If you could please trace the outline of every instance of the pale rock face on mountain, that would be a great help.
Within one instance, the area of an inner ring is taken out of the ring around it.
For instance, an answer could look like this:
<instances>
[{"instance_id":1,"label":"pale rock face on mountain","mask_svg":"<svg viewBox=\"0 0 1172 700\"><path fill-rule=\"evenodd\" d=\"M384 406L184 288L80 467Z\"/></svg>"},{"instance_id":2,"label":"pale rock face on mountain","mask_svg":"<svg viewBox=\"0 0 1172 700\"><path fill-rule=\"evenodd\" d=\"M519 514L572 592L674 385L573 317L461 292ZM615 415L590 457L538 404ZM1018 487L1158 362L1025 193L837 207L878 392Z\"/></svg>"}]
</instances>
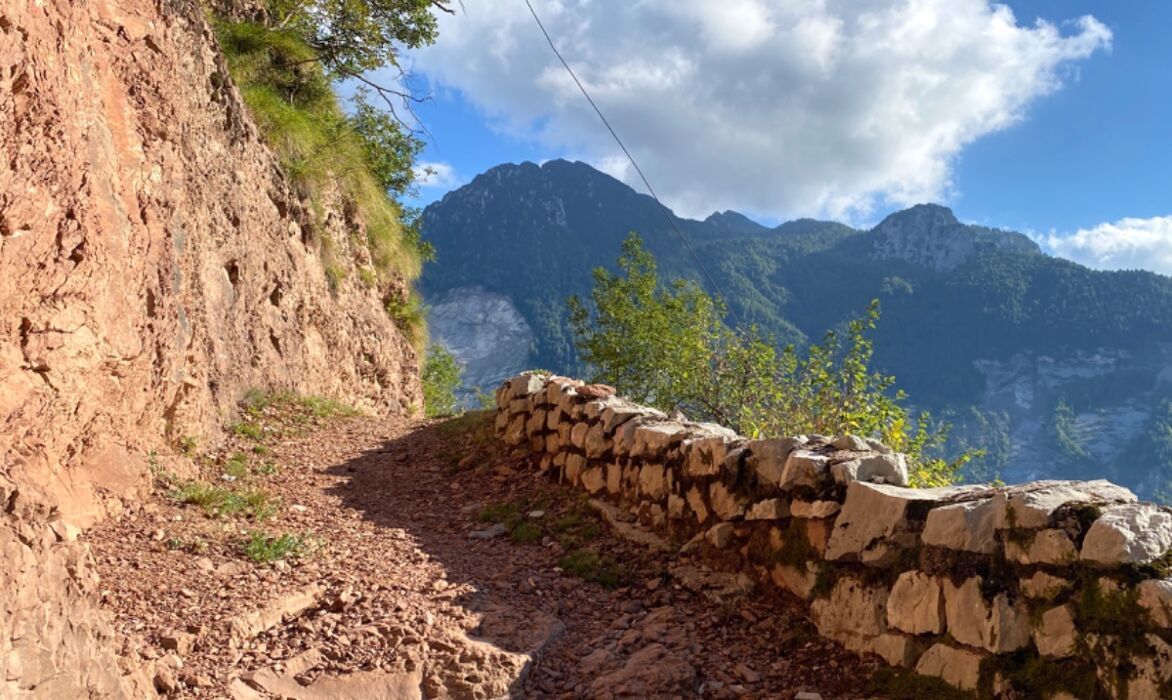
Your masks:
<instances>
[{"instance_id":1,"label":"pale rock face on mountain","mask_svg":"<svg viewBox=\"0 0 1172 700\"><path fill-rule=\"evenodd\" d=\"M1172 382L1161 379L1172 370L1172 346L1156 343L1143 357L1122 349L1102 348L1093 352L1075 352L1061 357L1020 353L1004 360L981 360L974 363L986 381L982 396L982 409L1007 416L1010 458L1003 479L1019 481L1060 476L1050 468L1061 456L1054 453L1047 436L1052 429L1053 406L1072 386L1092 380L1115 384L1122 380L1112 378L1156 375L1155 383L1147 383L1133 391L1119 393L1117 398L1109 401L1105 394L1094 408L1073 407L1069 429L1071 438L1086 451L1089 458L1108 464L1145 430L1152 415L1152 396L1167 392ZM1133 488L1145 493L1155 484L1133 483Z\"/></svg>"},{"instance_id":2,"label":"pale rock face on mountain","mask_svg":"<svg viewBox=\"0 0 1172 700\"><path fill-rule=\"evenodd\" d=\"M468 387L484 387L524 369L535 334L509 297L475 286L451 290L432 304L428 316L432 337L455 356L462 368L464 384Z\"/></svg>"},{"instance_id":3,"label":"pale rock face on mountain","mask_svg":"<svg viewBox=\"0 0 1172 700\"><path fill-rule=\"evenodd\" d=\"M1022 253L1040 253L1038 246L1027 237L1021 234L961 224L950 209L938 205L922 204L889 216L871 231L871 235L875 237L874 258L881 260L899 260L920 265L939 271L953 270L964 262L982 245Z\"/></svg>"}]
</instances>

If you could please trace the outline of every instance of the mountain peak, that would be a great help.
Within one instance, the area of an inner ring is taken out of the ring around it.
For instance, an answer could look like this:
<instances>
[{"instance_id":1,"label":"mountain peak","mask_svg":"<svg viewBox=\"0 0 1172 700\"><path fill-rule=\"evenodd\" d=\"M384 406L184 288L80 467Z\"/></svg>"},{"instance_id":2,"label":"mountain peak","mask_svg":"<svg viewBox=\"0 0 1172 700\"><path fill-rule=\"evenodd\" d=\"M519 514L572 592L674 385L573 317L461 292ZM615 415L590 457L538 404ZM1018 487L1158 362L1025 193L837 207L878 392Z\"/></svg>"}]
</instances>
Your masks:
<instances>
[{"instance_id":1,"label":"mountain peak","mask_svg":"<svg viewBox=\"0 0 1172 700\"><path fill-rule=\"evenodd\" d=\"M715 212L707 217L703 223L710 225L716 230L723 233L740 234L758 234L767 231L766 227L733 210L728 210L721 212Z\"/></svg>"},{"instance_id":2,"label":"mountain peak","mask_svg":"<svg viewBox=\"0 0 1172 700\"><path fill-rule=\"evenodd\" d=\"M961 223L949 208L936 204L919 204L907 209L891 214L870 232L875 240L873 254L877 260L900 260L924 266L939 271L947 271L956 268L981 248L992 248L1024 254L1040 253L1038 246L1023 234Z\"/></svg>"},{"instance_id":3,"label":"mountain peak","mask_svg":"<svg viewBox=\"0 0 1172 700\"><path fill-rule=\"evenodd\" d=\"M916 204L907 209L889 214L874 230L881 231L896 228L902 228L913 227L919 230L932 232L944 228L960 225L959 221L950 208L934 203Z\"/></svg>"}]
</instances>

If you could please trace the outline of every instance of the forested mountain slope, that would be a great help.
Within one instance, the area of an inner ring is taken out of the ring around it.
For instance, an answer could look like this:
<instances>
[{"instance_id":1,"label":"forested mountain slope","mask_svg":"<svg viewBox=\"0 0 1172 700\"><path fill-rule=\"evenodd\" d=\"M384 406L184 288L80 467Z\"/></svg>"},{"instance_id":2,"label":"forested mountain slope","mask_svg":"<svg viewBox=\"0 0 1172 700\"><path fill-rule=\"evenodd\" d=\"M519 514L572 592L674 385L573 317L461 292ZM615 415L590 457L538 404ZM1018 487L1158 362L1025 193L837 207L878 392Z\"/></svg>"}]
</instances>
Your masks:
<instances>
[{"instance_id":1,"label":"forested mountain slope","mask_svg":"<svg viewBox=\"0 0 1172 700\"><path fill-rule=\"evenodd\" d=\"M733 211L715 214L703 221L676 219L740 320L759 324L783 342L803 343L862 311L873 297L883 302L883 318L876 336L876 363L896 375L916 405L948 416L957 425L954 444L983 446L990 452L979 468L1011 480L1048 475L1113 477L1150 496L1172 475L1172 279L1147 272L1101 272L1043 254L1032 240L1019 233L962 224L943 206L921 205L891 215L867 232L832 222L797 220L768 229ZM612 264L628 231L638 231L667 274L705 280L652 199L583 163L555 162L496 166L425 210L422 228L439 253L422 278L436 335L468 363L468 380L483 385L524 367L537 366L569 373L581 372L565 319L565 297L590 292L592 267Z\"/></svg>"}]
</instances>

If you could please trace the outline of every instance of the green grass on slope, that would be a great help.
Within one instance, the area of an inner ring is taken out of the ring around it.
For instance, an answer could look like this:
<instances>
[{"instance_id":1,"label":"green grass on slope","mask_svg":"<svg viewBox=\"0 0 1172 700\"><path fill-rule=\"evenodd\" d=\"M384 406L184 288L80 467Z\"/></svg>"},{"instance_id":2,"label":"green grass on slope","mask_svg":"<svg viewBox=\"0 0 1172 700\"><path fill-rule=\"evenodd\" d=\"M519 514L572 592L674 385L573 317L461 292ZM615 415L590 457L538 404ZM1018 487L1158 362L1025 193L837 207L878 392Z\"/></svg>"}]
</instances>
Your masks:
<instances>
[{"instance_id":1,"label":"green grass on slope","mask_svg":"<svg viewBox=\"0 0 1172 700\"><path fill-rule=\"evenodd\" d=\"M310 203L317 218L323 218L327 197L341 196L346 217L358 219L365 225L365 241L358 241L369 249L373 269L359 267L359 279L368 285L401 277L410 283L419 277L422 263L419 250L403 226L401 208L384 190L371 170L365 144L351 126L311 49L295 35L253 23L217 21L215 25L231 75L268 144L274 150L291 182ZM335 287L345 276L347 267L338 258L337 243L323 236L321 256L331 282ZM421 314L400 314L393 317L418 349L424 347L426 336ZM412 304L409 300L389 300L388 306Z\"/></svg>"}]
</instances>

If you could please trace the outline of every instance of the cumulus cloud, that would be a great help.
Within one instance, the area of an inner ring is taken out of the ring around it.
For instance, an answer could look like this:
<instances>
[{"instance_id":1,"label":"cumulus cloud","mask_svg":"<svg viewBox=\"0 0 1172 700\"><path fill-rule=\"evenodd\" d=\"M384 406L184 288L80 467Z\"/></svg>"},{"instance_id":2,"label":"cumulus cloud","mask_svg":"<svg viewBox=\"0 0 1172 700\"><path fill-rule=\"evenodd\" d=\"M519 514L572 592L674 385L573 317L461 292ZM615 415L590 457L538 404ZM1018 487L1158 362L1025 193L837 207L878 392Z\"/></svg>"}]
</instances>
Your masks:
<instances>
[{"instance_id":1,"label":"cumulus cloud","mask_svg":"<svg viewBox=\"0 0 1172 700\"><path fill-rule=\"evenodd\" d=\"M416 164L413 170L416 184L423 188L432 188L449 190L461 185L464 181L453 166L446 162L433 162L421 161Z\"/></svg>"},{"instance_id":2,"label":"cumulus cloud","mask_svg":"<svg viewBox=\"0 0 1172 700\"><path fill-rule=\"evenodd\" d=\"M1047 21L1021 22L1007 6L980 0L765 0L647 0L621 3L590 0L534 0L557 44L671 206L690 215L731 208L775 215L864 216L875 207L939 199L950 193L952 162L966 144L1021 119L1032 100L1058 89L1080 60L1110 46L1112 32L1091 16L1058 25ZM488 114L495 127L565 153L588 153L593 161L629 177L615 159L617 150L543 40L522 2L467 2L459 15L441 18L440 41L413 54L414 68L441 90L457 90Z\"/></svg>"},{"instance_id":3,"label":"cumulus cloud","mask_svg":"<svg viewBox=\"0 0 1172 700\"><path fill-rule=\"evenodd\" d=\"M1103 223L1089 229L1081 229L1070 235L1052 234L1042 237L1041 244L1053 253L1097 269L1144 269L1172 276L1172 216L1145 219L1126 218L1114 223Z\"/></svg>"}]
</instances>

